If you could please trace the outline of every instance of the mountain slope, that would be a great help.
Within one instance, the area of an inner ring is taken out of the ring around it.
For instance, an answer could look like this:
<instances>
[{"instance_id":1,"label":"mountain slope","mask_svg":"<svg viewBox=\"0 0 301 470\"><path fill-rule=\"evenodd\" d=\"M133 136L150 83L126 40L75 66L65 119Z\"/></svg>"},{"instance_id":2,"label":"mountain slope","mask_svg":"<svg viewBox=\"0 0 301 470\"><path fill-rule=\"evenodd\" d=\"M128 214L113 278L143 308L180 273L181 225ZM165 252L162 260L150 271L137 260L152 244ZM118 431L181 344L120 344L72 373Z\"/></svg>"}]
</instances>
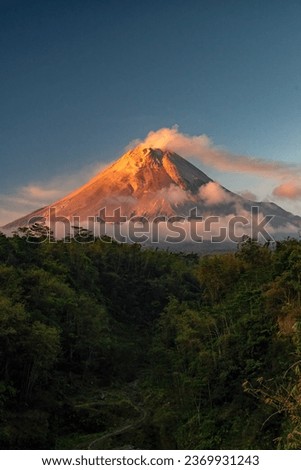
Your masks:
<instances>
[{"instance_id":1,"label":"mountain slope","mask_svg":"<svg viewBox=\"0 0 301 470\"><path fill-rule=\"evenodd\" d=\"M98 174L83 186L54 203L6 225L3 229L10 229L28 225L29 219L35 216L49 218L49 207L56 208L56 216L64 216L70 220L75 216L79 216L82 223L90 216L98 216L101 209L106 207L106 214L111 215L114 210L120 208L122 215L129 217L134 215L145 216L151 219L159 215L172 216L189 216L192 209L196 208L199 215L206 217L211 215L223 217L228 216L239 216L249 214L252 206L256 205L262 215L274 215L273 225L277 227L289 224L295 227L301 227L301 218L293 215L272 203L260 203L248 200L222 187L185 159L173 152L139 146L126 153L114 163Z\"/></svg>"}]
</instances>

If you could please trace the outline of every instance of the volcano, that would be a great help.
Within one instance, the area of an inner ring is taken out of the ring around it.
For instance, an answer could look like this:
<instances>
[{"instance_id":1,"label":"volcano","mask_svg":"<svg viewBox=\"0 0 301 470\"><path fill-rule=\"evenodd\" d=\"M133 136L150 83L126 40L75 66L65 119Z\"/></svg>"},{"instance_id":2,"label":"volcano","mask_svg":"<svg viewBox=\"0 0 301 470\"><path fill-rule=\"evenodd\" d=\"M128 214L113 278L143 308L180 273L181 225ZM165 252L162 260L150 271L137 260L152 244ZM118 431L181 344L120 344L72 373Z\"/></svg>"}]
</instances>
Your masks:
<instances>
[{"instance_id":1,"label":"volcano","mask_svg":"<svg viewBox=\"0 0 301 470\"><path fill-rule=\"evenodd\" d=\"M271 223L273 227L285 227L289 226L297 229L301 228L301 218L290 213L273 203L252 201L230 191L214 181L199 169L176 153L156 148L146 148L140 145L123 155L116 161L98 174L83 186L50 205L37 210L6 225L3 229L10 230L28 225L30 220L34 217L43 217L47 222L50 208L56 208L56 216L62 216L72 220L76 215L82 221L86 221L90 217L97 217L101 209L105 208L107 215L119 208L122 215L129 218L135 216L143 216L151 220L158 216L181 216L188 217L194 209L202 217L216 216L220 217L249 215L253 206L257 206L259 211L263 216L272 214L273 218Z\"/></svg>"}]
</instances>

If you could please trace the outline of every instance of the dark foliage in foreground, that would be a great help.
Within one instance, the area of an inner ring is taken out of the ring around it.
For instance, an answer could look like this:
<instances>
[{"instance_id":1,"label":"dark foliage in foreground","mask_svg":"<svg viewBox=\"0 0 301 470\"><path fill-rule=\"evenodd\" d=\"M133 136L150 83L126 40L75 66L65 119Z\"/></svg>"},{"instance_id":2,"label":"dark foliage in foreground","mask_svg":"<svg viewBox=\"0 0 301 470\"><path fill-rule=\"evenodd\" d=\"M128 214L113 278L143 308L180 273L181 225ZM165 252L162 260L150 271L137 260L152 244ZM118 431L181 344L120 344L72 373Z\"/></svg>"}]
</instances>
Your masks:
<instances>
[{"instance_id":1,"label":"dark foliage in foreground","mask_svg":"<svg viewBox=\"0 0 301 470\"><path fill-rule=\"evenodd\" d=\"M134 421L142 409L145 416L138 428L128 438L139 448L168 449L244 449L301 448L301 244L293 239L279 243L274 250L247 240L235 254L213 255L200 258L191 254L175 254L99 240L93 243L28 243L25 236L7 237L0 235L0 447L4 449L19 449L75 447L82 437L105 432L125 422ZM125 398L122 393L131 383L140 406ZM104 398L112 395L112 390L121 392L114 401Z\"/></svg>"}]
</instances>

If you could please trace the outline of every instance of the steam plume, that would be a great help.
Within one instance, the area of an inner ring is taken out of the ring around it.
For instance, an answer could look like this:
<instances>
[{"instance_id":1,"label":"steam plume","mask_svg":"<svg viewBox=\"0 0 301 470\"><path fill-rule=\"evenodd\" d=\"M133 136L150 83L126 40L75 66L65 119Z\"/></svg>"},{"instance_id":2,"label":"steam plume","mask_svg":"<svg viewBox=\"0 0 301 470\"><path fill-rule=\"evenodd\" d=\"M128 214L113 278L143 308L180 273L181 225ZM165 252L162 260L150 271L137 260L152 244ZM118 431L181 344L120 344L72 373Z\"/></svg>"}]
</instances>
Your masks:
<instances>
[{"instance_id":1,"label":"steam plume","mask_svg":"<svg viewBox=\"0 0 301 470\"><path fill-rule=\"evenodd\" d=\"M171 128L162 128L156 131L151 131L143 141L137 140L130 143L130 148L138 144L147 147L151 147L174 151L184 157L191 157L199 160L204 164L225 172L230 172L245 173L272 178L287 178L298 173L301 175L301 168L297 166L274 161L270 161L259 158L233 154L214 145L211 139L206 134L193 136L179 132L179 128L176 125Z\"/></svg>"}]
</instances>

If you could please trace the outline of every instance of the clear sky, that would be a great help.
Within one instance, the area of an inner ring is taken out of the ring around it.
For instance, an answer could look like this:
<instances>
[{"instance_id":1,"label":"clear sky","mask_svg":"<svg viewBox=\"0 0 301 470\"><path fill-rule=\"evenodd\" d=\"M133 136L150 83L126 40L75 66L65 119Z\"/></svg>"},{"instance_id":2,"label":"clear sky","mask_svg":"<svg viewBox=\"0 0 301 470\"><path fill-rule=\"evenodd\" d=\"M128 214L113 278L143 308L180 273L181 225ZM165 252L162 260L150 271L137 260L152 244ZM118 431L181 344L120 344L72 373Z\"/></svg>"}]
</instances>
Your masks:
<instances>
[{"instance_id":1,"label":"clear sky","mask_svg":"<svg viewBox=\"0 0 301 470\"><path fill-rule=\"evenodd\" d=\"M0 0L0 156L1 160L0 187L1 203L0 224L64 194L90 176L101 164L117 158L132 139L145 137L149 131L179 124L181 132L193 135L207 134L214 143L232 153L272 160L301 164L301 0L49 0ZM206 167L206 172L234 191L251 190L261 198L270 197L273 186L264 179L224 172ZM286 199L275 201L287 208L297 207L296 202Z\"/></svg>"}]
</instances>

